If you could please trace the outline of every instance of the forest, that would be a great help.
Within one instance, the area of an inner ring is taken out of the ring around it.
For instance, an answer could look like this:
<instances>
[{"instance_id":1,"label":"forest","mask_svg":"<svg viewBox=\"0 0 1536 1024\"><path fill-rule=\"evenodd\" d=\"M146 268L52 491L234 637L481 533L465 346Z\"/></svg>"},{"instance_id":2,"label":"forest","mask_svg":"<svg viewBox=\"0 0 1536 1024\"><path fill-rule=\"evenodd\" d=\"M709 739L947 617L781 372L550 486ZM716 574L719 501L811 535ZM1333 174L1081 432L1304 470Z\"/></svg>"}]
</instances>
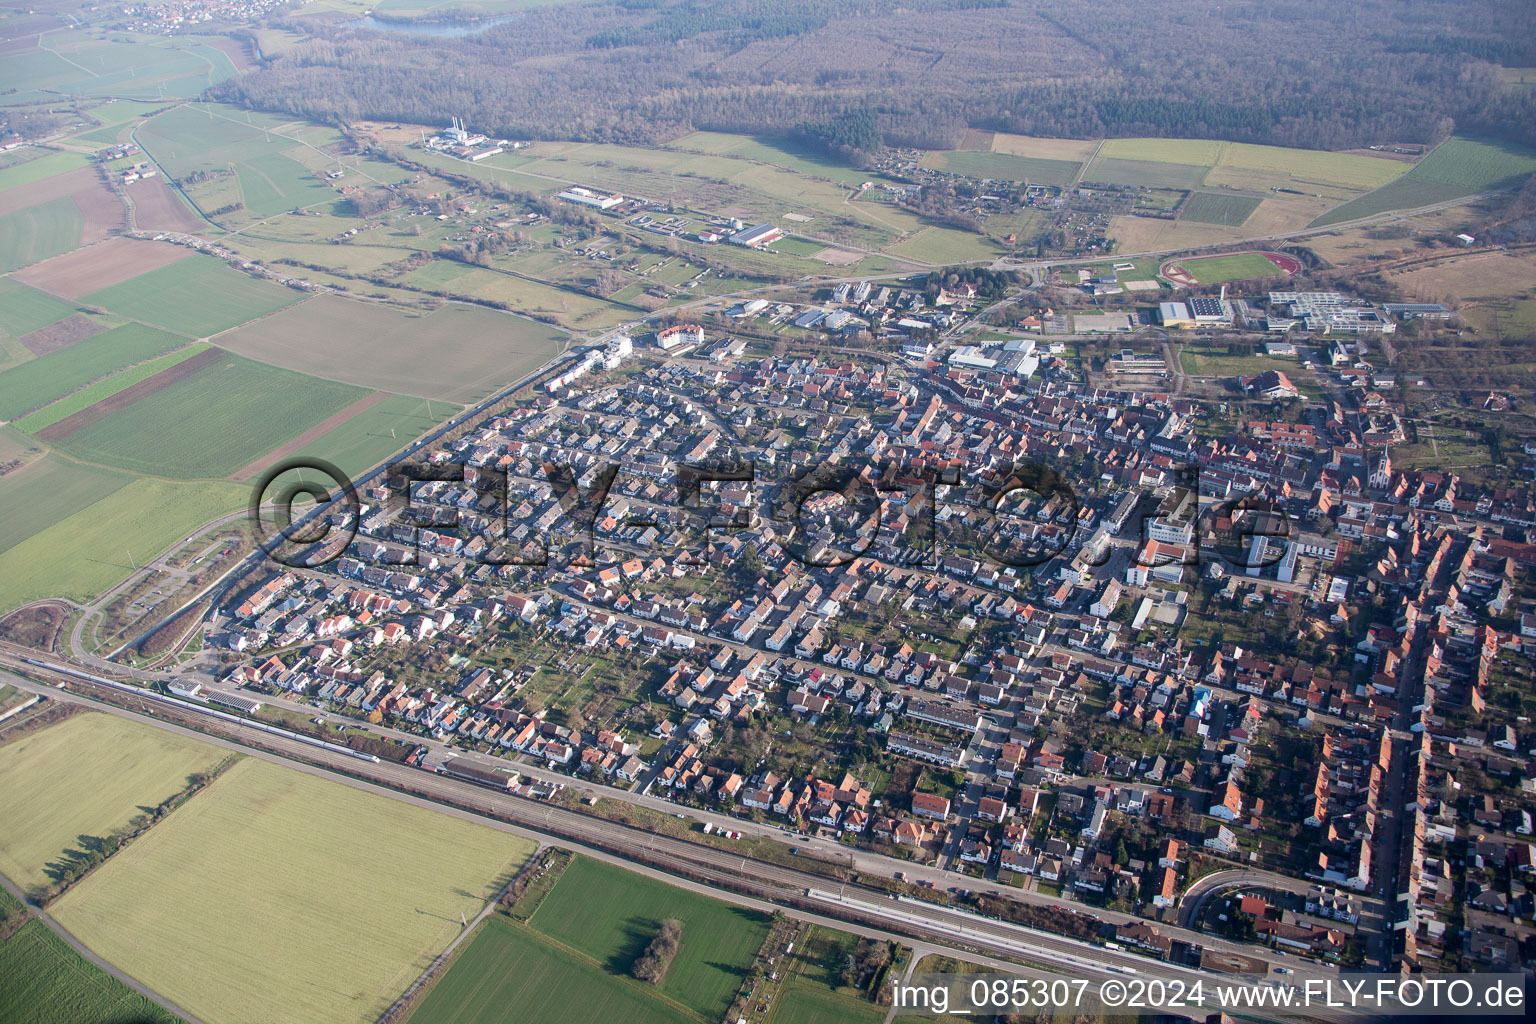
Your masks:
<instances>
[{"instance_id":1,"label":"forest","mask_svg":"<svg viewBox=\"0 0 1536 1024\"><path fill-rule=\"evenodd\" d=\"M279 22L307 36L256 71L215 88L218 99L332 122L368 118L446 125L453 114L496 136L656 144L698 129L811 137L845 158L879 144L952 148L969 128L1065 137L1142 136L1203 137L1337 150L1382 143L1433 143L1454 132L1536 143L1536 91L1506 84L1500 66L1536 66L1536 6L1522 0L1269 0L1102 0L627 0L589 0L537 8L474 36L450 39L348 30L307 16Z\"/></svg>"}]
</instances>

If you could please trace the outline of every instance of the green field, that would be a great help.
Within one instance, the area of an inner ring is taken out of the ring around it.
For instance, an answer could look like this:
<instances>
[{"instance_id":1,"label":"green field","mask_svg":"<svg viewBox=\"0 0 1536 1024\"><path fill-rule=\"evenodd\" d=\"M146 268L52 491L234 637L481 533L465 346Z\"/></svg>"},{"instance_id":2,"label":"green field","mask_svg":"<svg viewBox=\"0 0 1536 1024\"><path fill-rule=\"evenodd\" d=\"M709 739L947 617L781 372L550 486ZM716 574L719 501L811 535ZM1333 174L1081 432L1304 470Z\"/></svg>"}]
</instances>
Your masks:
<instances>
[{"instance_id":1,"label":"green field","mask_svg":"<svg viewBox=\"0 0 1536 1024\"><path fill-rule=\"evenodd\" d=\"M163 99L193 96L236 73L226 54L196 39L185 37L173 39L114 31L109 38L91 30L50 34L47 51L36 48L8 53L0 65L0 90L18 90L7 95L7 103L58 101L59 94L124 98Z\"/></svg>"},{"instance_id":2,"label":"green field","mask_svg":"<svg viewBox=\"0 0 1536 1024\"><path fill-rule=\"evenodd\" d=\"M1098 157L1137 162L1155 162L1192 165L1214 165L1220 158L1224 143L1216 140L1155 138L1121 138L1106 140L1099 149Z\"/></svg>"},{"instance_id":3,"label":"green field","mask_svg":"<svg viewBox=\"0 0 1536 1024\"><path fill-rule=\"evenodd\" d=\"M1224 225L1239 226L1245 222L1262 201L1256 197L1204 192L1195 192L1190 196L1179 216L1181 220Z\"/></svg>"},{"instance_id":4,"label":"green field","mask_svg":"<svg viewBox=\"0 0 1536 1024\"><path fill-rule=\"evenodd\" d=\"M269 216L295 209L338 200L338 195L303 165L281 153L268 153L243 161L236 166L243 202L248 210L262 216Z\"/></svg>"},{"instance_id":5,"label":"green field","mask_svg":"<svg viewBox=\"0 0 1536 1024\"><path fill-rule=\"evenodd\" d=\"M390 396L299 449L294 455L322 458L334 463L350 476L355 476L383 461L411 441L461 411L461 407L446 403L430 403L414 397Z\"/></svg>"},{"instance_id":6,"label":"green field","mask_svg":"<svg viewBox=\"0 0 1536 1024\"><path fill-rule=\"evenodd\" d=\"M45 597L57 596L79 601L88 601L124 579L134 567L159 554L195 528L219 516L242 508L249 499L248 487L222 483L187 484L161 480L138 479L106 495L80 511L36 533L0 554L0 612Z\"/></svg>"},{"instance_id":7,"label":"green field","mask_svg":"<svg viewBox=\"0 0 1536 1024\"><path fill-rule=\"evenodd\" d=\"M36 150L36 158L0 169L0 191L30 184L88 165L91 161L86 155L76 152Z\"/></svg>"},{"instance_id":8,"label":"green field","mask_svg":"<svg viewBox=\"0 0 1536 1024\"><path fill-rule=\"evenodd\" d=\"M1074 181L1081 169L1081 164L1071 161L1026 157L994 152L958 150L930 152L923 160L923 166L973 177L1064 186Z\"/></svg>"},{"instance_id":9,"label":"green field","mask_svg":"<svg viewBox=\"0 0 1536 1024\"><path fill-rule=\"evenodd\" d=\"M1201 185L1210 169L1209 165L1195 165L1159 160L1136 160L1105 157L1102 152L1088 166L1081 177L1084 183L1093 183L1193 189Z\"/></svg>"},{"instance_id":10,"label":"green field","mask_svg":"<svg viewBox=\"0 0 1536 1024\"><path fill-rule=\"evenodd\" d=\"M184 338L138 324L129 324L103 332L0 373L0 419L11 420L130 366L157 358L186 343Z\"/></svg>"},{"instance_id":11,"label":"green field","mask_svg":"<svg viewBox=\"0 0 1536 1024\"><path fill-rule=\"evenodd\" d=\"M992 238L954 228L934 226L925 228L898 244L888 247L887 252L894 256L930 264L938 265L993 258L1007 251Z\"/></svg>"},{"instance_id":12,"label":"green field","mask_svg":"<svg viewBox=\"0 0 1536 1024\"><path fill-rule=\"evenodd\" d=\"M259 361L394 394L465 403L477 400L533 370L559 351L564 335L557 328L479 306L447 304L426 314L404 312L396 307L322 295L220 337L220 346Z\"/></svg>"},{"instance_id":13,"label":"green field","mask_svg":"<svg viewBox=\"0 0 1536 1024\"><path fill-rule=\"evenodd\" d=\"M1192 376L1213 377L1223 377L1259 374L1269 370L1283 371L1290 375L1296 375L1298 363L1295 358L1270 357L1261 353L1248 356L1229 355L1225 348L1210 347L1185 344L1179 348L1180 365L1184 373Z\"/></svg>"},{"instance_id":14,"label":"green field","mask_svg":"<svg viewBox=\"0 0 1536 1024\"><path fill-rule=\"evenodd\" d=\"M19 337L64 319L75 312L74 307L47 294L28 287L10 278L0 278L0 329L13 336Z\"/></svg>"},{"instance_id":15,"label":"green field","mask_svg":"<svg viewBox=\"0 0 1536 1024\"><path fill-rule=\"evenodd\" d=\"M1405 174L1385 186L1330 211L1313 222L1313 226L1324 226L1400 209L1413 209L1516 184L1524 177L1536 172L1536 152L1514 144L1454 137L1438 147Z\"/></svg>"},{"instance_id":16,"label":"green field","mask_svg":"<svg viewBox=\"0 0 1536 1024\"><path fill-rule=\"evenodd\" d=\"M662 920L675 917L683 923L682 947L658 991L711 1020L719 1020L734 998L742 981L740 972L749 966L767 935L767 921L763 915L589 859L577 857L528 923L536 930L603 964L610 973L625 974L654 936Z\"/></svg>"},{"instance_id":17,"label":"green field","mask_svg":"<svg viewBox=\"0 0 1536 1024\"><path fill-rule=\"evenodd\" d=\"M461 929L461 913L471 917L532 852L532 843L444 814L255 759L247 758L53 904L54 916L92 949L210 1024L263 1020L371 1024Z\"/></svg>"},{"instance_id":18,"label":"green field","mask_svg":"<svg viewBox=\"0 0 1536 1024\"><path fill-rule=\"evenodd\" d=\"M413 1024L499 1024L510 1019L534 1022L608 1022L612 1024L697 1024L697 1019L654 997L643 984L616 978L576 955L549 944L498 914L489 918L409 1019Z\"/></svg>"},{"instance_id":19,"label":"green field","mask_svg":"<svg viewBox=\"0 0 1536 1024\"><path fill-rule=\"evenodd\" d=\"M199 255L171 264L83 297L84 303L105 308L122 315L197 337L218 333L299 301L304 294L248 276L211 257Z\"/></svg>"},{"instance_id":20,"label":"green field","mask_svg":"<svg viewBox=\"0 0 1536 1024\"><path fill-rule=\"evenodd\" d=\"M15 423L18 428L32 434L181 362L210 347L204 343L194 343L121 371L87 386L24 417Z\"/></svg>"},{"instance_id":21,"label":"green field","mask_svg":"<svg viewBox=\"0 0 1536 1024\"><path fill-rule=\"evenodd\" d=\"M63 197L0 216L0 272L8 272L69 251L79 245L83 228L83 217L79 208L71 198Z\"/></svg>"},{"instance_id":22,"label":"green field","mask_svg":"<svg viewBox=\"0 0 1536 1024\"><path fill-rule=\"evenodd\" d=\"M10 1024L174 1024L180 1019L89 962L40 920L33 920L0 945L0 1020Z\"/></svg>"},{"instance_id":23,"label":"green field","mask_svg":"<svg viewBox=\"0 0 1536 1024\"><path fill-rule=\"evenodd\" d=\"M686 151L727 155L774 165L805 175L828 178L850 187L855 187L871 178L871 173L839 163L792 139L771 137L756 137L710 132L697 132L667 144L668 148Z\"/></svg>"},{"instance_id":24,"label":"green field","mask_svg":"<svg viewBox=\"0 0 1536 1024\"><path fill-rule=\"evenodd\" d=\"M1182 260L1182 266L1202 285L1216 284L1234 281L1283 276L1282 271L1262 255L1255 253L1242 253L1234 255Z\"/></svg>"},{"instance_id":25,"label":"green field","mask_svg":"<svg viewBox=\"0 0 1536 1024\"><path fill-rule=\"evenodd\" d=\"M212 769L225 755L216 747L112 715L87 712L0 747L0 775L8 784L0 788L0 818L8 823L0 838L0 871L25 890L39 890L50 882L45 866L78 843L80 835L103 836L127 825L143 806L152 807L186 787L188 775Z\"/></svg>"},{"instance_id":26,"label":"green field","mask_svg":"<svg viewBox=\"0 0 1536 1024\"><path fill-rule=\"evenodd\" d=\"M127 475L96 467L88 467L56 455L50 454L22 468L0 477L0 552L7 550L107 496L130 482Z\"/></svg>"},{"instance_id":27,"label":"green field","mask_svg":"<svg viewBox=\"0 0 1536 1024\"><path fill-rule=\"evenodd\" d=\"M84 459L148 474L177 478L222 477L234 473L330 415L367 396L367 390L270 366L223 352L220 358L158 392L152 393L57 442L58 448Z\"/></svg>"}]
</instances>

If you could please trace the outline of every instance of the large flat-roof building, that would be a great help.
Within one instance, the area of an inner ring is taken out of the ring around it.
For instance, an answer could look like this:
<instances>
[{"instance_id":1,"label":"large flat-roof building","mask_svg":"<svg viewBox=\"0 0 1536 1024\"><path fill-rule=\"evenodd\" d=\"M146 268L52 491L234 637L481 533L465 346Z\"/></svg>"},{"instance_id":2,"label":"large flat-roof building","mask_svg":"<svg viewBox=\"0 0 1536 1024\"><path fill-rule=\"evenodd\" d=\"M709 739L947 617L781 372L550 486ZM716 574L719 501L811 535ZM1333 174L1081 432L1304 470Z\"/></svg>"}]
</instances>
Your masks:
<instances>
[{"instance_id":1,"label":"large flat-roof building","mask_svg":"<svg viewBox=\"0 0 1536 1024\"><path fill-rule=\"evenodd\" d=\"M1195 297L1187 300L1188 311L1196 324L1213 324L1231 321L1231 311L1224 299L1213 297Z\"/></svg>"},{"instance_id":2,"label":"large flat-roof building","mask_svg":"<svg viewBox=\"0 0 1536 1024\"><path fill-rule=\"evenodd\" d=\"M1449 320L1453 311L1447 306L1437 303L1383 303L1384 312L1404 320L1423 319Z\"/></svg>"},{"instance_id":3,"label":"large flat-roof building","mask_svg":"<svg viewBox=\"0 0 1536 1024\"><path fill-rule=\"evenodd\" d=\"M1083 334L1102 333L1129 333L1136 327L1133 314L1121 312L1104 312L1102 313L1078 313L1072 315L1072 326L1075 333Z\"/></svg>"},{"instance_id":4,"label":"large flat-roof building","mask_svg":"<svg viewBox=\"0 0 1536 1024\"><path fill-rule=\"evenodd\" d=\"M1159 303L1159 321L1164 327L1181 328L1189 328L1194 327L1196 322L1185 302L1169 302Z\"/></svg>"},{"instance_id":5,"label":"large flat-roof building","mask_svg":"<svg viewBox=\"0 0 1536 1024\"><path fill-rule=\"evenodd\" d=\"M573 186L557 194L558 198L573 203L590 206L603 210L608 210L625 202L625 197L616 193L611 194L601 193L579 186Z\"/></svg>"},{"instance_id":6,"label":"large flat-roof building","mask_svg":"<svg viewBox=\"0 0 1536 1024\"><path fill-rule=\"evenodd\" d=\"M772 224L758 224L735 232L727 239L733 244L748 247L760 247L765 246L783 237L783 231Z\"/></svg>"},{"instance_id":7,"label":"large flat-roof building","mask_svg":"<svg viewBox=\"0 0 1536 1024\"><path fill-rule=\"evenodd\" d=\"M1288 306L1291 317L1302 322L1309 332L1321 334L1343 333L1354 334L1386 334L1395 333L1397 325L1364 302L1348 298L1337 292L1270 292L1269 299L1271 306Z\"/></svg>"}]
</instances>

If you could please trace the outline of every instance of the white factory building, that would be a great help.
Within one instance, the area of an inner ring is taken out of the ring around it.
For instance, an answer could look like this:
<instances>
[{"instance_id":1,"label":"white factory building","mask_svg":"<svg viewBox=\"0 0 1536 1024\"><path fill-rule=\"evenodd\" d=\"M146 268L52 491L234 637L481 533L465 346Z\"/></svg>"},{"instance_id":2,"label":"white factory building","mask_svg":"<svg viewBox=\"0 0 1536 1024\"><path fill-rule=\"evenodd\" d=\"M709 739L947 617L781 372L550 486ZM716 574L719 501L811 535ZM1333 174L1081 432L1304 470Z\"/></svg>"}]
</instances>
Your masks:
<instances>
[{"instance_id":1,"label":"white factory building","mask_svg":"<svg viewBox=\"0 0 1536 1024\"><path fill-rule=\"evenodd\" d=\"M594 207L603 210L608 210L625 202L625 197L620 194L614 193L610 194L597 192L581 186L573 186L557 194L559 198L568 202Z\"/></svg>"}]
</instances>

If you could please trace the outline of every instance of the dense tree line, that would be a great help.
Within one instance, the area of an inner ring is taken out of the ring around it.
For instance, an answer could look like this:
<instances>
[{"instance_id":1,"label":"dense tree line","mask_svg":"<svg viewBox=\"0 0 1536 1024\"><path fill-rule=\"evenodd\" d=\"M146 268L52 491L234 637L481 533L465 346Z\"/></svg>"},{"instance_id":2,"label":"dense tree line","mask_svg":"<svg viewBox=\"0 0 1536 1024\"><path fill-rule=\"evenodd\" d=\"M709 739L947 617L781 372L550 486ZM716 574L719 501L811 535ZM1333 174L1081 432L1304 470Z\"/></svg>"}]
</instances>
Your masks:
<instances>
[{"instance_id":1,"label":"dense tree line","mask_svg":"<svg viewBox=\"0 0 1536 1024\"><path fill-rule=\"evenodd\" d=\"M843 985L867 991L877 976L892 961L892 950L890 942L868 938L861 938L852 950L845 956L840 970L839 979Z\"/></svg>"},{"instance_id":2,"label":"dense tree line","mask_svg":"<svg viewBox=\"0 0 1536 1024\"><path fill-rule=\"evenodd\" d=\"M662 922L658 933L632 967L632 975L640 980L659 985L664 979L668 969L681 947L682 925L679 920L670 918Z\"/></svg>"},{"instance_id":3,"label":"dense tree line","mask_svg":"<svg viewBox=\"0 0 1536 1024\"><path fill-rule=\"evenodd\" d=\"M872 117L885 144L953 146L967 126L1050 136L1192 136L1338 149L1378 143L1430 143L1453 130L1536 143L1536 91L1506 85L1494 60L1536 65L1536 7L1520 0L1372 0L1346 5L1310 0L1209 8L1189 0L1047 0L1005 7L988 0L599 0L540 8L470 38L446 39L323 28L305 20L284 23L311 35L261 69L215 88L220 99L332 121L373 118L445 125L454 114L495 135L654 144L696 129L791 134L798 125L837 125L857 140L832 140L856 153L871 144L861 119Z\"/></svg>"}]
</instances>

